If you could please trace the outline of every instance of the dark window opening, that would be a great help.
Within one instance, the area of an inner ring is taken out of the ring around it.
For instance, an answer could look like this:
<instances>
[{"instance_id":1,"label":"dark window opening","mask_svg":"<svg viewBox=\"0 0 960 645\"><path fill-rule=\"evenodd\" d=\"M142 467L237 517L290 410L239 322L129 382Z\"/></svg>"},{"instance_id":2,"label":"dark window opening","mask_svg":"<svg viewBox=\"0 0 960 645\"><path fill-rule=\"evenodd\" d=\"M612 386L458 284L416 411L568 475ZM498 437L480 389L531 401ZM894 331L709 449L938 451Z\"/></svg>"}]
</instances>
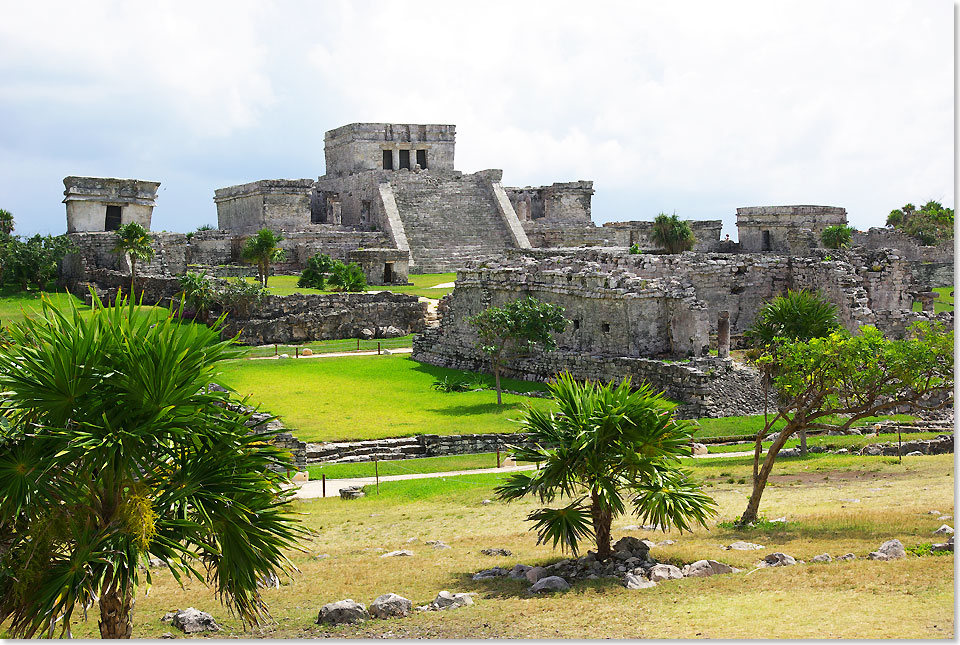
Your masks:
<instances>
[{"instance_id":1,"label":"dark window opening","mask_svg":"<svg viewBox=\"0 0 960 645\"><path fill-rule=\"evenodd\" d=\"M573 322L573 327L574 331L576 331L580 329L580 321L575 319Z\"/></svg>"},{"instance_id":2,"label":"dark window opening","mask_svg":"<svg viewBox=\"0 0 960 645\"><path fill-rule=\"evenodd\" d=\"M768 251L772 250L771 241L770 231L764 230L762 233L762 251Z\"/></svg>"},{"instance_id":3,"label":"dark window opening","mask_svg":"<svg viewBox=\"0 0 960 645\"><path fill-rule=\"evenodd\" d=\"M393 150L383 150L383 169L388 170L393 170Z\"/></svg>"},{"instance_id":4,"label":"dark window opening","mask_svg":"<svg viewBox=\"0 0 960 645\"><path fill-rule=\"evenodd\" d=\"M603 322L602 325L602 331L605 333L609 333L610 329L610 324L607 322Z\"/></svg>"},{"instance_id":5,"label":"dark window opening","mask_svg":"<svg viewBox=\"0 0 960 645\"><path fill-rule=\"evenodd\" d=\"M362 200L361 203L360 221L361 225L365 224L370 220L371 201L367 200Z\"/></svg>"},{"instance_id":6,"label":"dark window opening","mask_svg":"<svg viewBox=\"0 0 960 645\"><path fill-rule=\"evenodd\" d=\"M411 169L410 160L410 150L399 150L399 169Z\"/></svg>"},{"instance_id":7,"label":"dark window opening","mask_svg":"<svg viewBox=\"0 0 960 645\"><path fill-rule=\"evenodd\" d=\"M106 210L104 230L109 231L114 231L119 229L121 225L121 213L122 209L121 206L107 205Z\"/></svg>"},{"instance_id":8,"label":"dark window opening","mask_svg":"<svg viewBox=\"0 0 960 645\"><path fill-rule=\"evenodd\" d=\"M388 262L384 264L383 278L384 282L388 284L393 282L393 262Z\"/></svg>"},{"instance_id":9,"label":"dark window opening","mask_svg":"<svg viewBox=\"0 0 960 645\"><path fill-rule=\"evenodd\" d=\"M421 169L426 170L427 168L427 150L416 150L416 162L420 167Z\"/></svg>"}]
</instances>

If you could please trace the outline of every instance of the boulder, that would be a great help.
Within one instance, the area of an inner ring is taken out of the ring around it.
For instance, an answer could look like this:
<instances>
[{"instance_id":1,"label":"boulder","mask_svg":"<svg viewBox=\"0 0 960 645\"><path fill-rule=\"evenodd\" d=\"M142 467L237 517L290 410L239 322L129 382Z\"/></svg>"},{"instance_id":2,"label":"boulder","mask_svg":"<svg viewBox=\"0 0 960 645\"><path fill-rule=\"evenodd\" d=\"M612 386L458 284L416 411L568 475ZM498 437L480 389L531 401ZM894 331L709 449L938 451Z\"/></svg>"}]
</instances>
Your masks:
<instances>
[{"instance_id":1,"label":"boulder","mask_svg":"<svg viewBox=\"0 0 960 645\"><path fill-rule=\"evenodd\" d=\"M148 560L148 564L149 568L160 568L166 566L167 562L159 558L151 557Z\"/></svg>"},{"instance_id":2,"label":"boulder","mask_svg":"<svg viewBox=\"0 0 960 645\"><path fill-rule=\"evenodd\" d=\"M220 631L220 627L215 621L213 617L209 614L190 607L185 610L181 610L174 612L171 618L171 624L185 633L189 634L209 631L216 632Z\"/></svg>"},{"instance_id":3,"label":"boulder","mask_svg":"<svg viewBox=\"0 0 960 645\"><path fill-rule=\"evenodd\" d=\"M954 537L952 534L945 543L941 543L933 544L931 548L934 551L954 551Z\"/></svg>"},{"instance_id":4,"label":"boulder","mask_svg":"<svg viewBox=\"0 0 960 645\"><path fill-rule=\"evenodd\" d=\"M347 486L346 487L339 489L340 498L346 500L357 499L365 496L361 486Z\"/></svg>"},{"instance_id":5,"label":"boulder","mask_svg":"<svg viewBox=\"0 0 960 645\"><path fill-rule=\"evenodd\" d=\"M763 549L766 548L762 545L741 541L737 541L723 547L726 550L742 550L742 551Z\"/></svg>"},{"instance_id":6,"label":"boulder","mask_svg":"<svg viewBox=\"0 0 960 645\"><path fill-rule=\"evenodd\" d=\"M511 573L507 569L500 567L494 567L494 568L482 570L473 575L472 580L476 581L507 576Z\"/></svg>"},{"instance_id":7,"label":"boulder","mask_svg":"<svg viewBox=\"0 0 960 645\"><path fill-rule=\"evenodd\" d=\"M627 536L618 540L613 547L614 557L621 558L621 554L630 554L626 557L637 557L641 559L647 559L650 548L644 540L631 536Z\"/></svg>"},{"instance_id":8,"label":"boulder","mask_svg":"<svg viewBox=\"0 0 960 645\"><path fill-rule=\"evenodd\" d=\"M906 554L905 549L901 542L894 538L883 543L877 551L868 554L868 559L875 560L882 560L884 561L904 558Z\"/></svg>"},{"instance_id":9,"label":"boulder","mask_svg":"<svg viewBox=\"0 0 960 645\"><path fill-rule=\"evenodd\" d=\"M923 454L921 451L912 451L907 453L903 456L912 457L919 456L923 456L924 452Z\"/></svg>"},{"instance_id":10,"label":"boulder","mask_svg":"<svg viewBox=\"0 0 960 645\"><path fill-rule=\"evenodd\" d=\"M353 623L368 619L370 616L365 606L361 603L356 602L351 599L347 599L336 602L327 604L322 607L319 612L316 624L325 624L336 625Z\"/></svg>"},{"instance_id":11,"label":"boulder","mask_svg":"<svg viewBox=\"0 0 960 645\"><path fill-rule=\"evenodd\" d=\"M562 578L558 576L547 576L537 581L529 590L530 593L538 593L547 592L566 591L570 589L570 585Z\"/></svg>"},{"instance_id":12,"label":"boulder","mask_svg":"<svg viewBox=\"0 0 960 645\"><path fill-rule=\"evenodd\" d=\"M817 563L828 563L832 561L832 559L830 555L826 553L817 555L812 558L811 557L811 561Z\"/></svg>"},{"instance_id":13,"label":"boulder","mask_svg":"<svg viewBox=\"0 0 960 645\"><path fill-rule=\"evenodd\" d=\"M370 606L369 611L371 616L378 618L404 617L408 615L412 609L412 602L408 599L393 593L387 593L376 598Z\"/></svg>"},{"instance_id":14,"label":"boulder","mask_svg":"<svg viewBox=\"0 0 960 645\"><path fill-rule=\"evenodd\" d=\"M453 548L446 544L441 540L431 540L424 543L433 547L433 549L438 550L444 550Z\"/></svg>"},{"instance_id":15,"label":"boulder","mask_svg":"<svg viewBox=\"0 0 960 645\"><path fill-rule=\"evenodd\" d=\"M361 338L367 340L372 339L375 335L374 331L368 328L363 328L360 333Z\"/></svg>"},{"instance_id":16,"label":"boulder","mask_svg":"<svg viewBox=\"0 0 960 645\"><path fill-rule=\"evenodd\" d=\"M947 524L943 524L933 533L936 535L950 535L954 533L954 529Z\"/></svg>"},{"instance_id":17,"label":"boulder","mask_svg":"<svg viewBox=\"0 0 960 645\"><path fill-rule=\"evenodd\" d=\"M547 571L544 567L534 566L526 571L525 574L526 579L531 583L535 583L549 575Z\"/></svg>"},{"instance_id":18,"label":"boulder","mask_svg":"<svg viewBox=\"0 0 960 645\"><path fill-rule=\"evenodd\" d=\"M305 348L300 351L300 355L303 356L309 356L313 355L313 351L309 348Z\"/></svg>"},{"instance_id":19,"label":"boulder","mask_svg":"<svg viewBox=\"0 0 960 645\"><path fill-rule=\"evenodd\" d=\"M796 565L797 561L793 557L781 552L776 552L768 555L763 559L764 566L771 567Z\"/></svg>"},{"instance_id":20,"label":"boulder","mask_svg":"<svg viewBox=\"0 0 960 645\"><path fill-rule=\"evenodd\" d=\"M859 454L867 456L878 456L882 455L882 450L880 446L875 444L870 444L861 449Z\"/></svg>"},{"instance_id":21,"label":"boulder","mask_svg":"<svg viewBox=\"0 0 960 645\"><path fill-rule=\"evenodd\" d=\"M510 572L509 576L514 579L525 579L526 575L526 571L532 568L531 566L522 564L516 564Z\"/></svg>"},{"instance_id":22,"label":"boulder","mask_svg":"<svg viewBox=\"0 0 960 645\"><path fill-rule=\"evenodd\" d=\"M381 558L394 557L406 557L415 556L414 552L404 549L385 553L380 556Z\"/></svg>"},{"instance_id":23,"label":"boulder","mask_svg":"<svg viewBox=\"0 0 960 645\"><path fill-rule=\"evenodd\" d=\"M700 560L683 567L682 572L684 577L705 577L720 574L734 573L735 569L725 564L712 560Z\"/></svg>"},{"instance_id":24,"label":"boulder","mask_svg":"<svg viewBox=\"0 0 960 645\"><path fill-rule=\"evenodd\" d=\"M512 555L512 552L510 550L501 548L487 548L480 550L481 554L492 556L501 556L506 557Z\"/></svg>"},{"instance_id":25,"label":"boulder","mask_svg":"<svg viewBox=\"0 0 960 645\"><path fill-rule=\"evenodd\" d=\"M844 555L837 558L838 561L849 561L856 560L857 556L853 553L849 553Z\"/></svg>"},{"instance_id":26,"label":"boulder","mask_svg":"<svg viewBox=\"0 0 960 645\"><path fill-rule=\"evenodd\" d=\"M792 458L801 456L800 448L789 448L780 450L777 456L780 457L787 457Z\"/></svg>"},{"instance_id":27,"label":"boulder","mask_svg":"<svg viewBox=\"0 0 960 645\"><path fill-rule=\"evenodd\" d=\"M654 580L648 579L633 573L628 573L624 578L623 582L626 588L633 590L655 587L658 583Z\"/></svg>"},{"instance_id":28,"label":"boulder","mask_svg":"<svg viewBox=\"0 0 960 645\"><path fill-rule=\"evenodd\" d=\"M426 608L432 610L442 610L453 609L474 604L470 593L459 593L453 594L445 590L438 593L436 597Z\"/></svg>"},{"instance_id":29,"label":"boulder","mask_svg":"<svg viewBox=\"0 0 960 645\"><path fill-rule=\"evenodd\" d=\"M699 455L704 455L708 454L708 450L705 444L699 443L693 443L691 449L692 455L696 456Z\"/></svg>"},{"instance_id":30,"label":"boulder","mask_svg":"<svg viewBox=\"0 0 960 645\"><path fill-rule=\"evenodd\" d=\"M683 576L683 572L676 566L668 564L656 564L647 571L647 575L650 581L655 582L666 580L681 579Z\"/></svg>"}]
</instances>

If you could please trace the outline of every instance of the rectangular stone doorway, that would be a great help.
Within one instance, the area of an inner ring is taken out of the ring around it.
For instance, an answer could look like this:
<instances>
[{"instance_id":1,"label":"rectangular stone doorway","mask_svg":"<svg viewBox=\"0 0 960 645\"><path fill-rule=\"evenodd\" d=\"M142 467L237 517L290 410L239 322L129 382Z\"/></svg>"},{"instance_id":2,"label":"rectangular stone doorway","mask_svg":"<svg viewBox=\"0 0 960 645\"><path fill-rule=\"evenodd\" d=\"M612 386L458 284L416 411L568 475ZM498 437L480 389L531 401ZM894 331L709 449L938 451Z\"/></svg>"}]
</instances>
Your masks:
<instances>
[{"instance_id":1,"label":"rectangular stone doorway","mask_svg":"<svg viewBox=\"0 0 960 645\"><path fill-rule=\"evenodd\" d=\"M383 150L383 169L388 170L393 170L393 150Z\"/></svg>"},{"instance_id":2,"label":"rectangular stone doorway","mask_svg":"<svg viewBox=\"0 0 960 645\"><path fill-rule=\"evenodd\" d=\"M114 205L107 205L106 210L104 228L105 231L114 231L120 228L122 219L121 217L122 207Z\"/></svg>"},{"instance_id":3,"label":"rectangular stone doorway","mask_svg":"<svg viewBox=\"0 0 960 645\"><path fill-rule=\"evenodd\" d=\"M411 169L410 160L410 150L399 150L399 169Z\"/></svg>"},{"instance_id":4,"label":"rectangular stone doorway","mask_svg":"<svg viewBox=\"0 0 960 645\"><path fill-rule=\"evenodd\" d=\"M393 281L393 262L386 262L384 265L383 276L383 280L385 284L391 284Z\"/></svg>"},{"instance_id":5,"label":"rectangular stone doorway","mask_svg":"<svg viewBox=\"0 0 960 645\"><path fill-rule=\"evenodd\" d=\"M427 150L416 150L416 162L420 167L421 169L426 170L427 168Z\"/></svg>"}]
</instances>

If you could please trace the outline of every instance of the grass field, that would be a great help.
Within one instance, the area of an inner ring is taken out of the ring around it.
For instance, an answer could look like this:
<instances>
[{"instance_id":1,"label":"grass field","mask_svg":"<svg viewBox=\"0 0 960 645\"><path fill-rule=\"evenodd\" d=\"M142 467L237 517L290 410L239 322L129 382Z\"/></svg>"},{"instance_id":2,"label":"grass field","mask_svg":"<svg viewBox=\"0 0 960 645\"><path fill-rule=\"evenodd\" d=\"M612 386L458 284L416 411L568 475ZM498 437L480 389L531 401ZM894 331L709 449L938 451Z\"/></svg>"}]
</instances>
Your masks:
<instances>
[{"instance_id":1,"label":"grass field","mask_svg":"<svg viewBox=\"0 0 960 645\"><path fill-rule=\"evenodd\" d=\"M68 310L72 302L83 316L92 310L86 305L77 297L67 292L58 292L54 291L40 292L33 291L25 292L20 292L8 287L0 290L0 325L10 325L21 321L27 316L34 316L42 314L42 300L46 299L59 309ZM157 307L145 305L141 309L142 314L157 319L168 316L171 311L164 307Z\"/></svg>"},{"instance_id":2,"label":"grass field","mask_svg":"<svg viewBox=\"0 0 960 645\"><path fill-rule=\"evenodd\" d=\"M941 287L932 289L940 295L934 302L934 312L939 313L947 311L954 311L954 287ZM913 311L921 311L922 307L922 303L918 301L913 304Z\"/></svg>"},{"instance_id":3,"label":"grass field","mask_svg":"<svg viewBox=\"0 0 960 645\"><path fill-rule=\"evenodd\" d=\"M663 533L626 528L641 523L633 516L614 520L614 540L626 535L676 543L652 548L651 554L662 562L684 563L709 557L743 569L743 573L665 582L647 590L627 590L612 578L576 583L570 592L538 597L527 596L528 583L503 578L472 582L473 572L494 566L549 564L565 556L537 542L524 517L537 506L533 500L483 505L502 476L490 475L381 483L380 492L352 502L335 498L307 500L295 505L315 536L289 556L299 569L277 589L263 590L275 622L258 628L244 628L202 583L194 580L179 588L167 571L155 570L150 595L138 594L133 637L157 638L165 632L182 634L159 620L165 612L191 606L212 613L223 628L220 638L403 637L456 638L687 638L954 638L954 558L931 556L884 562L863 559L887 539L898 538L907 546L930 542L940 522L930 509L953 515L954 455L906 458L901 466L892 458L821 456L778 463L760 509L767 518L786 517L786 522L751 531L721 527L742 512L749 489L750 467L748 458L695 462L695 472L721 507L709 530ZM415 612L409 617L334 628L314 624L321 605L348 597L368 605L376 596L393 591L422 606L442 590L475 593L473 606L441 612ZM754 570L754 564L766 553L781 551L808 562L813 555L856 553L860 560ZM97 609L93 607L88 621L73 624L76 638L96 635ZM761 552L725 551L719 547L739 539L765 545ZM487 546L511 549L512 557L488 557L478 553ZM380 558L383 552L403 548L415 552L411 558ZM424 541L441 539L453 548L435 551Z\"/></svg>"},{"instance_id":4,"label":"grass field","mask_svg":"<svg viewBox=\"0 0 960 645\"><path fill-rule=\"evenodd\" d=\"M408 281L414 284L407 286L384 286L372 285L368 287L368 291L390 291L396 293L403 293L436 299L438 299L453 291L453 287L445 287L437 288L436 285L454 282L456 278L456 272L448 273L408 275ZM290 295L296 293L312 294L333 293L332 291L323 291L315 289L296 287L300 276L292 275L279 275L268 278L268 292L275 295ZM256 278L247 278L248 281L256 282Z\"/></svg>"},{"instance_id":5,"label":"grass field","mask_svg":"<svg viewBox=\"0 0 960 645\"><path fill-rule=\"evenodd\" d=\"M750 416L737 416L714 418L703 418L696 420L700 428L694 433L694 437L720 437L750 435L754 436L765 427L764 415L752 415ZM854 423L854 427L867 426L882 420L895 420L901 422L907 422L916 419L911 415L888 415L888 416L864 418ZM773 430L780 430L784 427L785 422L774 423ZM839 420L835 417L826 417L824 423L835 423Z\"/></svg>"},{"instance_id":6,"label":"grass field","mask_svg":"<svg viewBox=\"0 0 960 645\"><path fill-rule=\"evenodd\" d=\"M376 467L380 476L420 473L446 472L462 470L472 470L497 467L496 453L481 453L477 454L457 455L384 461L380 461ZM311 480L319 479L324 474L328 479L372 477L376 474L374 462L361 462L359 463L325 464L312 464L306 467ZM501 454L502 459L506 457L506 449Z\"/></svg>"},{"instance_id":7,"label":"grass field","mask_svg":"<svg viewBox=\"0 0 960 645\"><path fill-rule=\"evenodd\" d=\"M445 393L434 390L432 384L441 377L463 378L463 372L418 363L404 355L288 360L241 360L224 364L220 382L236 389L241 396L249 395L254 403L263 403L263 409L279 416L298 438L305 441L322 441L363 438L370 439L428 434L455 434L517 431L517 424L510 420L519 418L523 402L538 407L549 407L549 400L505 394L503 408L497 408L495 391ZM543 384L504 379L503 388L516 391L545 390ZM383 386L388 377L390 388Z\"/></svg>"}]
</instances>

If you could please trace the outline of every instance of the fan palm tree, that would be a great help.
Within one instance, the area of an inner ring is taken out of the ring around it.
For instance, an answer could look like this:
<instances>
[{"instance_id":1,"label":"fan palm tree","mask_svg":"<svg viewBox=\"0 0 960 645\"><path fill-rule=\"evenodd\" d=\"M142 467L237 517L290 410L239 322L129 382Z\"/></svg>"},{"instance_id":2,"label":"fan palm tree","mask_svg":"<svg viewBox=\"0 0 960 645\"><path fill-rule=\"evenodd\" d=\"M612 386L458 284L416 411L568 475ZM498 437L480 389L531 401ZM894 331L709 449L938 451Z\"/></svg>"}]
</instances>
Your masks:
<instances>
[{"instance_id":1,"label":"fan palm tree","mask_svg":"<svg viewBox=\"0 0 960 645\"><path fill-rule=\"evenodd\" d=\"M563 373L549 386L558 411L549 413L528 406L522 423L523 431L529 433L530 445L512 448L513 458L538 464L533 474L515 473L497 491L498 497L509 501L534 493L546 504L556 499L570 500L565 507L538 509L528 516L538 534L538 543L552 542L577 554L581 539L592 537L596 540L598 558L605 559L611 555L611 520L627 512L628 502L641 520L662 527L689 530L692 524L704 526L707 518L716 512L716 505L679 466L678 457L690 454L692 424L672 419L671 404L647 384L632 392L629 378L617 385L575 381L569 373Z\"/></svg>"},{"instance_id":2,"label":"fan palm tree","mask_svg":"<svg viewBox=\"0 0 960 645\"><path fill-rule=\"evenodd\" d=\"M119 227L116 231L116 239L113 252L127 255L131 270L131 278L130 295L133 296L135 292L136 266L138 261L148 262L155 256L155 250L152 246L152 240L148 230L137 222L130 222Z\"/></svg>"},{"instance_id":3,"label":"fan palm tree","mask_svg":"<svg viewBox=\"0 0 960 645\"><path fill-rule=\"evenodd\" d=\"M132 610L137 589L152 582L148 558L160 558L178 582L188 576L208 581L245 623L255 623L269 615L257 587L257 579L293 568L281 550L294 545L304 530L287 507L286 477L278 472L291 467L289 454L268 443L274 433L246 427L251 415L227 406L228 393L207 388L217 373L217 362L233 355L229 341L220 342L218 327L178 323L172 315L155 323L137 308L124 308L119 297L114 307L97 306L82 318L76 307L60 312L44 301L41 318L30 318L9 330L12 344L0 347L0 387L4 392L0 433L0 621L13 637L30 637L40 632L52 636L58 623L66 637L76 610L99 603L101 637L130 638L133 624Z\"/></svg>"},{"instance_id":4,"label":"fan palm tree","mask_svg":"<svg viewBox=\"0 0 960 645\"><path fill-rule=\"evenodd\" d=\"M660 212L654 220L650 239L671 254L679 253L693 249L696 241L688 222L680 220L676 214L669 216Z\"/></svg>"},{"instance_id":5,"label":"fan palm tree","mask_svg":"<svg viewBox=\"0 0 960 645\"><path fill-rule=\"evenodd\" d=\"M0 209L0 235L8 236L14 231L14 217L12 213L4 209Z\"/></svg>"},{"instance_id":6,"label":"fan palm tree","mask_svg":"<svg viewBox=\"0 0 960 645\"><path fill-rule=\"evenodd\" d=\"M242 260L257 266L258 278L261 284L266 288L271 263L283 261L285 254L284 250L278 247L283 238L279 236L269 229L263 228L256 235L247 239L241 252Z\"/></svg>"}]
</instances>

